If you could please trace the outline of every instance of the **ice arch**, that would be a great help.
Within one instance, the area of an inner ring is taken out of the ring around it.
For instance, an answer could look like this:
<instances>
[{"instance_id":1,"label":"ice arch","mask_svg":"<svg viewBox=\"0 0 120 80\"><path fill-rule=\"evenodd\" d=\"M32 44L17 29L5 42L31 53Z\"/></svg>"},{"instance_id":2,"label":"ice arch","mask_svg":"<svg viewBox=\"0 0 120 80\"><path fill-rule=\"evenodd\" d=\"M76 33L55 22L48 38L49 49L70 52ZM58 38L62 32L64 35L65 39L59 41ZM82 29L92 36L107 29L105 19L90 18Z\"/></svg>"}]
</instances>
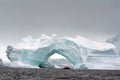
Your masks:
<instances>
[{"instance_id":1,"label":"ice arch","mask_svg":"<svg viewBox=\"0 0 120 80\"><path fill-rule=\"evenodd\" d=\"M79 69L82 64L82 60L80 56L76 55L76 54L71 56L71 53L72 55L74 51L66 50L63 49L59 50L54 50L47 54L46 54L44 58L46 58L42 60L45 60L42 62L46 63L49 58L50 57L56 53L61 55L65 57L70 63L74 65L73 68L78 68ZM41 67L45 67L43 63L41 64L40 62ZM48 62L48 67L50 65ZM67 53L68 53L68 54L67 55ZM46 64L45 63L45 65L46 65Z\"/></svg>"},{"instance_id":2,"label":"ice arch","mask_svg":"<svg viewBox=\"0 0 120 80\"><path fill-rule=\"evenodd\" d=\"M54 66L50 65L51 64L47 62L47 59L54 54L57 53L63 56L67 59L68 59L69 62L73 64L73 68L76 69L84 68L82 67L83 63L83 59L81 53L82 47L80 47L75 43L69 40L63 39L57 39L54 41L55 42L45 47L41 47L36 49L16 49L11 46L8 46L7 48L7 52L6 50L9 59L13 62L15 61L19 61L23 63L37 66L44 68L45 67L52 67Z\"/></svg>"}]
</instances>

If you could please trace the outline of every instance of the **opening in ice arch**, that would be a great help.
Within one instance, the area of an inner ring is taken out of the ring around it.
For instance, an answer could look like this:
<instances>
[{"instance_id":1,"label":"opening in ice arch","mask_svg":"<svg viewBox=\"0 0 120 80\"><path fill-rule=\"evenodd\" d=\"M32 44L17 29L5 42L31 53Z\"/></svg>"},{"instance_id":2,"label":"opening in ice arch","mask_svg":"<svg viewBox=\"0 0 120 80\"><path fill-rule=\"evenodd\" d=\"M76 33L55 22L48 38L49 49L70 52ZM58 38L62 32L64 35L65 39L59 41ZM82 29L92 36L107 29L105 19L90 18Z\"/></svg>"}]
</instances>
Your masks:
<instances>
[{"instance_id":1,"label":"opening in ice arch","mask_svg":"<svg viewBox=\"0 0 120 80\"><path fill-rule=\"evenodd\" d=\"M55 67L55 66L48 62L49 57L50 57L56 53L61 55L65 57L73 66L74 69L77 69L82 68L83 63L82 65L82 59L80 55L78 54L76 50L70 49L53 49L53 50L49 52L44 54L43 56L42 54L42 62L39 63L39 67L42 68L51 68ZM73 56L73 54L74 54L74 55Z\"/></svg>"},{"instance_id":2,"label":"opening in ice arch","mask_svg":"<svg viewBox=\"0 0 120 80\"><path fill-rule=\"evenodd\" d=\"M55 53L49 57L47 61L49 62L47 63L49 63L55 67L56 68L63 68L67 67L72 68L73 67L73 63L72 65L67 58L57 53Z\"/></svg>"}]
</instances>

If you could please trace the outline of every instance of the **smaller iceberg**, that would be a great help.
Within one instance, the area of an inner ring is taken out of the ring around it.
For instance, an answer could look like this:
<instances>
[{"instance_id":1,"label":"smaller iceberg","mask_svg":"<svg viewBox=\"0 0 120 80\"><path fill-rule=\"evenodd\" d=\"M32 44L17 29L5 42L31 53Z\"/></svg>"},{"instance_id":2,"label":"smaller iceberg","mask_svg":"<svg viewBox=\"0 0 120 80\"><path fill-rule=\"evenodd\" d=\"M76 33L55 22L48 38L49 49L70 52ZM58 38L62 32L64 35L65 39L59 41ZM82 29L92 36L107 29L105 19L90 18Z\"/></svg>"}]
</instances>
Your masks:
<instances>
[{"instance_id":1,"label":"smaller iceberg","mask_svg":"<svg viewBox=\"0 0 120 80\"><path fill-rule=\"evenodd\" d=\"M106 43L110 43L115 45L119 53L120 56L120 35L117 35L117 36L110 38L106 40Z\"/></svg>"},{"instance_id":2,"label":"smaller iceberg","mask_svg":"<svg viewBox=\"0 0 120 80\"><path fill-rule=\"evenodd\" d=\"M0 60L0 66L4 66L4 65L1 58Z\"/></svg>"}]
</instances>

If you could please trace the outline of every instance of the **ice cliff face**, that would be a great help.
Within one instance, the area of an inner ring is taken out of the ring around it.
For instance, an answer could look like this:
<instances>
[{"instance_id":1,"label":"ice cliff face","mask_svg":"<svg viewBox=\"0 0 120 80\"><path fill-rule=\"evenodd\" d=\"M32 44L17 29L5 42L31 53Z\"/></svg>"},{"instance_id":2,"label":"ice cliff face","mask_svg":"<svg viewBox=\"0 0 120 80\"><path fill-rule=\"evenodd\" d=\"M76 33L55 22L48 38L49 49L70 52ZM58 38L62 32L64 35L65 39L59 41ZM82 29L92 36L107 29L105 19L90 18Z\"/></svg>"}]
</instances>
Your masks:
<instances>
[{"instance_id":1,"label":"ice cliff face","mask_svg":"<svg viewBox=\"0 0 120 80\"><path fill-rule=\"evenodd\" d=\"M9 65L11 66L15 66L16 63L18 66L22 64L26 64L24 66L30 67L29 66L29 65L44 68L52 68L56 66L54 65L53 65L47 61L49 57L56 53L57 53L63 56L72 64L74 69L89 68L89 64L88 62L89 56L118 56L118 53L115 46L109 43L100 43L93 41L91 41L82 37L78 36L76 38L64 37L58 37L54 35L50 37L48 36L42 35L40 38L34 39L30 36L27 37L23 39L23 41L15 46L15 48L11 47L13 46L8 46L6 51L7 55L7 56L13 65Z\"/></svg>"}]
</instances>

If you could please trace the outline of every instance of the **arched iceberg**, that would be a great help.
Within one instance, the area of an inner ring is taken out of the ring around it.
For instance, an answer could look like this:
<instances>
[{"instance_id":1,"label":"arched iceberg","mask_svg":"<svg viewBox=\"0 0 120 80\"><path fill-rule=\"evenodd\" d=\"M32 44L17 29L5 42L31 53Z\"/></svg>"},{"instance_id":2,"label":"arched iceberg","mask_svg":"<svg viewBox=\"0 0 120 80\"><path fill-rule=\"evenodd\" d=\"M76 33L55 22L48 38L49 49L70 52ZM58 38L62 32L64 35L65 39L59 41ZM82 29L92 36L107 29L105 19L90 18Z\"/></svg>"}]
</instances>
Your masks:
<instances>
[{"instance_id":1,"label":"arched iceberg","mask_svg":"<svg viewBox=\"0 0 120 80\"><path fill-rule=\"evenodd\" d=\"M26 64L28 68L29 66L30 65L43 68L52 68L56 66L54 65L53 65L47 61L49 57L56 53L57 53L63 56L72 64L74 69L89 68L89 56L110 56L110 55L114 56L118 56L118 52L113 44L107 43L100 43L92 41L89 40L79 36L75 37L77 38L63 37L57 37L54 35L50 37L48 36L42 35L40 38L34 39L30 36L27 37L23 39L23 41L15 46L15 48L11 46L8 46L6 51L7 55L7 56L11 62L11 64L16 62L19 67L19 63ZM15 64L14 64L11 66L15 66Z\"/></svg>"},{"instance_id":2,"label":"arched iceberg","mask_svg":"<svg viewBox=\"0 0 120 80\"><path fill-rule=\"evenodd\" d=\"M28 64L41 67L43 68L46 67L54 67L50 65L51 64L47 62L47 59L54 54L57 53L67 58L69 62L73 64L73 68L76 69L81 68L81 67L83 64L83 60L84 60L81 55L82 54L84 54L83 51L80 51L84 49L84 48L78 46L75 42L68 40L64 38L56 38L48 39L47 41L46 35L43 39L43 37L37 41L35 40L35 44L36 42L39 44L35 45L37 44L34 45L33 43L33 45L30 43L34 41L34 39L33 41L31 37L30 36L27 42L27 46L30 45L33 48L30 49L23 49L25 48L21 49L13 48L12 46L8 46L6 51L7 55L11 62L17 62L15 61L21 62L25 64ZM31 49L34 48L33 46L39 47L35 49ZM21 45L24 45L22 44L26 45L26 44L22 43ZM41 44L43 45L41 48ZM87 54L87 53L88 52L84 53Z\"/></svg>"}]
</instances>

